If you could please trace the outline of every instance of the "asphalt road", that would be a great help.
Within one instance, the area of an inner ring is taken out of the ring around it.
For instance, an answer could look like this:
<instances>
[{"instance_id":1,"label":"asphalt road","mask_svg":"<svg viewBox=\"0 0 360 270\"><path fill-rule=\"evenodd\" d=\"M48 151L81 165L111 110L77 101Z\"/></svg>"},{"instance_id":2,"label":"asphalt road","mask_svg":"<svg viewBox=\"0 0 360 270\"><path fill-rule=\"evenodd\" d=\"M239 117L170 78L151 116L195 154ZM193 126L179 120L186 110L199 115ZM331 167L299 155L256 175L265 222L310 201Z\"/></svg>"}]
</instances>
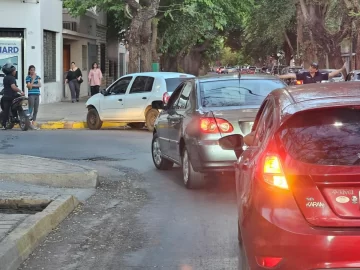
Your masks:
<instances>
[{"instance_id":1,"label":"asphalt road","mask_svg":"<svg viewBox=\"0 0 360 270\"><path fill-rule=\"evenodd\" d=\"M184 188L181 179L181 172L179 168L164 172L156 170L152 162L150 150L151 133L144 131L125 130L91 131L87 130L37 131L26 132L0 130L0 153L22 154L59 159L91 166L99 170L101 177L101 185L93 196L62 223L31 256L20 269L96 269L133 270L142 269L199 270L241 269L237 242L236 209L233 179L213 179L212 184L203 190L190 191Z\"/></svg>"}]
</instances>

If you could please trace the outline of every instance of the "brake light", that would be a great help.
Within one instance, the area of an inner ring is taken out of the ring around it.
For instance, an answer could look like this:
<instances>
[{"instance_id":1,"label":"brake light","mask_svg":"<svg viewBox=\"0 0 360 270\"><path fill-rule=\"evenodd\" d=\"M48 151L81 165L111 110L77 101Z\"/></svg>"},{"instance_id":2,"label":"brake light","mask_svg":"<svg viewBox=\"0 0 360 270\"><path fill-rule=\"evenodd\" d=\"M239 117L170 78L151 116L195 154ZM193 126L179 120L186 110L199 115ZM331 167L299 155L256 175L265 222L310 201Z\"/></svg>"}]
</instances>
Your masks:
<instances>
[{"instance_id":1,"label":"brake light","mask_svg":"<svg viewBox=\"0 0 360 270\"><path fill-rule=\"evenodd\" d=\"M219 118L206 117L200 119L200 130L204 133L231 133L234 129L232 125L227 120Z\"/></svg>"},{"instance_id":2,"label":"brake light","mask_svg":"<svg viewBox=\"0 0 360 270\"><path fill-rule=\"evenodd\" d=\"M303 81L301 80L296 80L295 84L298 85L302 85L303 83Z\"/></svg>"},{"instance_id":3,"label":"brake light","mask_svg":"<svg viewBox=\"0 0 360 270\"><path fill-rule=\"evenodd\" d=\"M260 266L269 268L273 268L275 267L281 262L282 258L270 257L256 257L257 264Z\"/></svg>"},{"instance_id":4,"label":"brake light","mask_svg":"<svg viewBox=\"0 0 360 270\"><path fill-rule=\"evenodd\" d=\"M263 171L263 177L265 182L269 184L277 187L283 189L289 189L285 175L283 171L279 157L275 155L267 155L265 157Z\"/></svg>"},{"instance_id":5,"label":"brake light","mask_svg":"<svg viewBox=\"0 0 360 270\"><path fill-rule=\"evenodd\" d=\"M162 99L164 104L167 104L170 98L170 94L169 96L168 92L166 92L163 94L163 98Z\"/></svg>"}]
</instances>

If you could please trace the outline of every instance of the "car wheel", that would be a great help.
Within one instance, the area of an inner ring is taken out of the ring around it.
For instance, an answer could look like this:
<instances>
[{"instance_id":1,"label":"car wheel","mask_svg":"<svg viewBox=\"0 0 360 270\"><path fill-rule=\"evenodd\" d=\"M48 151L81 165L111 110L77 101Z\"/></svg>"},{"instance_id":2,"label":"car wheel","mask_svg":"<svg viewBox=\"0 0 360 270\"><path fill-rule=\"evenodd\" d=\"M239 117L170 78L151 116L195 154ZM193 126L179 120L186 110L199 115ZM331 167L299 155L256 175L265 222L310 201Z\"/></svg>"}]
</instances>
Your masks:
<instances>
[{"instance_id":1,"label":"car wheel","mask_svg":"<svg viewBox=\"0 0 360 270\"><path fill-rule=\"evenodd\" d=\"M92 108L88 110L87 117L87 125L89 129L94 130L99 130L102 126L102 122L98 113L96 109Z\"/></svg>"},{"instance_id":2,"label":"car wheel","mask_svg":"<svg viewBox=\"0 0 360 270\"><path fill-rule=\"evenodd\" d=\"M160 170L168 170L172 168L174 163L162 157L161 153L160 142L159 144L159 139L156 133L153 135L152 144L152 157L155 167Z\"/></svg>"},{"instance_id":3,"label":"car wheel","mask_svg":"<svg viewBox=\"0 0 360 270\"><path fill-rule=\"evenodd\" d=\"M243 245L239 247L240 251L241 261L239 262L240 266L239 268L243 270L250 270L250 267L249 266L247 257L246 252Z\"/></svg>"},{"instance_id":4,"label":"car wheel","mask_svg":"<svg viewBox=\"0 0 360 270\"><path fill-rule=\"evenodd\" d=\"M183 180L185 187L189 189L194 189L203 187L205 184L205 178L204 174L199 172L195 172L192 166L187 149L185 147L182 160Z\"/></svg>"},{"instance_id":5,"label":"car wheel","mask_svg":"<svg viewBox=\"0 0 360 270\"><path fill-rule=\"evenodd\" d=\"M154 126L155 122L156 119L159 114L159 111L156 109L150 109L146 114L146 124L147 128L149 131L153 131L154 130Z\"/></svg>"},{"instance_id":6,"label":"car wheel","mask_svg":"<svg viewBox=\"0 0 360 270\"><path fill-rule=\"evenodd\" d=\"M141 129L143 128L145 124L143 123L128 123L127 125L133 129Z\"/></svg>"},{"instance_id":7,"label":"car wheel","mask_svg":"<svg viewBox=\"0 0 360 270\"><path fill-rule=\"evenodd\" d=\"M240 226L239 221L239 219L237 223L238 225L238 240L239 246L242 246L242 239Z\"/></svg>"}]
</instances>

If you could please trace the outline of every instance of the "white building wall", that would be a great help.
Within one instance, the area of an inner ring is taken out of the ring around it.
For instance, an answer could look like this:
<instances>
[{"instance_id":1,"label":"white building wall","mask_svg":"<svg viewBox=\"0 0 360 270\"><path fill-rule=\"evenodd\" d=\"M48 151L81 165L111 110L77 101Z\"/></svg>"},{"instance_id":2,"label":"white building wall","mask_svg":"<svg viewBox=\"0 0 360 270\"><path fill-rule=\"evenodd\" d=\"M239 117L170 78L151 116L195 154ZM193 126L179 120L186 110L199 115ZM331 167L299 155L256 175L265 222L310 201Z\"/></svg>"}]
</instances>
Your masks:
<instances>
[{"instance_id":1,"label":"white building wall","mask_svg":"<svg viewBox=\"0 0 360 270\"><path fill-rule=\"evenodd\" d=\"M43 79L44 74L43 69L43 29L58 32L57 37L57 78L56 82L43 84L41 91L41 103L47 103L60 101L62 97L62 50L62 1L58 0L39 0L38 4L36 0L25 0L25 4L21 1L7 0L1 0L0 10L1 28L24 28L24 62L23 73L27 74L28 65L35 65L37 72ZM16 16L14 16L14 11L16 11Z\"/></svg>"},{"instance_id":2,"label":"white building wall","mask_svg":"<svg viewBox=\"0 0 360 270\"><path fill-rule=\"evenodd\" d=\"M41 27L41 34L45 30L52 31L57 33L56 38L56 82L51 82L43 84L43 93L41 101L45 103L50 103L54 102L61 101L63 97L63 80L64 82L63 73L63 54L62 21L62 6L63 2L60 0L40 0L40 14L41 19L40 23ZM44 53L43 46L42 47L41 57L43 58ZM43 35L41 35L41 44L43 44Z\"/></svg>"}]
</instances>

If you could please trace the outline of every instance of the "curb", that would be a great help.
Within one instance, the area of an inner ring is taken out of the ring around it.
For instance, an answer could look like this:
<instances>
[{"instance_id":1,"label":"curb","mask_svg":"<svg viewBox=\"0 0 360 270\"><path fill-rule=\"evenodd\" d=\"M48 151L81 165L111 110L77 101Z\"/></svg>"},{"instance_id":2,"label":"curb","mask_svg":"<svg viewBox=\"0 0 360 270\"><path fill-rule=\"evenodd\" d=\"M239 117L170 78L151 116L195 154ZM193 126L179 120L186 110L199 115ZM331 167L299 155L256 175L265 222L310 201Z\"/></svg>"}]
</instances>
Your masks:
<instances>
[{"instance_id":1,"label":"curb","mask_svg":"<svg viewBox=\"0 0 360 270\"><path fill-rule=\"evenodd\" d=\"M80 202L73 196L61 196L49 204L42 212L29 216L2 241L0 247L0 270L16 270L28 257L47 235L61 223L77 206Z\"/></svg>"},{"instance_id":2,"label":"curb","mask_svg":"<svg viewBox=\"0 0 360 270\"><path fill-rule=\"evenodd\" d=\"M84 121L48 121L50 122L40 123L39 124L40 129L50 130L59 129L88 129L87 123ZM126 123L114 122L103 122L102 129L114 128L118 128L127 126L127 124Z\"/></svg>"},{"instance_id":3,"label":"curb","mask_svg":"<svg viewBox=\"0 0 360 270\"><path fill-rule=\"evenodd\" d=\"M84 171L59 172L61 171L49 172L37 172L33 173L30 171L26 172L22 172L4 173L0 172L0 179L4 179L17 182L20 182L38 185L43 185L60 188L96 188L99 184L98 176L98 172L92 168L82 165L69 163L64 161L54 160L39 157L29 156L25 156L32 159L37 161L38 159L41 164L41 160L51 161L65 165L70 167L75 166L82 169ZM0 160L4 156L0 154Z\"/></svg>"}]
</instances>

